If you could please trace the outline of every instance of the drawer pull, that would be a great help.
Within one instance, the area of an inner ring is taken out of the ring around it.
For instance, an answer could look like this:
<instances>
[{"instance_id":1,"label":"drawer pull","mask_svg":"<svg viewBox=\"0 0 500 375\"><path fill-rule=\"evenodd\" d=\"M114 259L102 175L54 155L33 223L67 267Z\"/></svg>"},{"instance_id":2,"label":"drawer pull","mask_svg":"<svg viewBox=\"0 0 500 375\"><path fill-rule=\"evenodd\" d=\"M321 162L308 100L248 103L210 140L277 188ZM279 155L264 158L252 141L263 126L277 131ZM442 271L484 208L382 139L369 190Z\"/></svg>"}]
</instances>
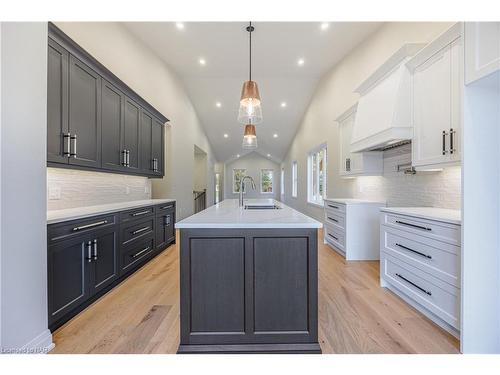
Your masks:
<instances>
[{"instance_id":1,"label":"drawer pull","mask_svg":"<svg viewBox=\"0 0 500 375\"><path fill-rule=\"evenodd\" d=\"M394 221L398 224L399 224L412 227L419 229L425 230L427 231L431 231L432 229L427 227L413 224L404 222L398 220Z\"/></svg>"},{"instance_id":2,"label":"drawer pull","mask_svg":"<svg viewBox=\"0 0 500 375\"><path fill-rule=\"evenodd\" d=\"M150 210L145 210L147 211L136 212L131 215L133 216L139 216L144 215L150 213Z\"/></svg>"},{"instance_id":3,"label":"drawer pull","mask_svg":"<svg viewBox=\"0 0 500 375\"><path fill-rule=\"evenodd\" d=\"M75 227L71 230L76 231L77 231L94 227L99 226L105 224L109 223L108 222L107 220L102 220L104 221L101 221L85 225L77 227Z\"/></svg>"},{"instance_id":4,"label":"drawer pull","mask_svg":"<svg viewBox=\"0 0 500 375\"><path fill-rule=\"evenodd\" d=\"M421 256L425 257L429 259L432 259L432 256L428 255L418 251L412 249L403 245L396 243L395 245L399 247L414 253Z\"/></svg>"},{"instance_id":5,"label":"drawer pull","mask_svg":"<svg viewBox=\"0 0 500 375\"><path fill-rule=\"evenodd\" d=\"M334 240L338 241L338 238L335 236L329 233L328 232L328 236L332 237Z\"/></svg>"},{"instance_id":6,"label":"drawer pull","mask_svg":"<svg viewBox=\"0 0 500 375\"><path fill-rule=\"evenodd\" d=\"M411 285L423 292L429 295L430 297L432 294L432 293L419 286L406 278L397 273L395 275Z\"/></svg>"},{"instance_id":7,"label":"drawer pull","mask_svg":"<svg viewBox=\"0 0 500 375\"><path fill-rule=\"evenodd\" d=\"M145 248L137 253L133 255L130 256L133 258L135 258L141 255L146 252L151 248L149 246Z\"/></svg>"},{"instance_id":8,"label":"drawer pull","mask_svg":"<svg viewBox=\"0 0 500 375\"><path fill-rule=\"evenodd\" d=\"M144 227L140 229L136 230L130 233L133 235L136 235L137 234L145 231L150 229L150 227L148 226L146 227Z\"/></svg>"},{"instance_id":9,"label":"drawer pull","mask_svg":"<svg viewBox=\"0 0 500 375\"><path fill-rule=\"evenodd\" d=\"M338 220L330 217L326 217L330 220L338 223Z\"/></svg>"},{"instance_id":10,"label":"drawer pull","mask_svg":"<svg viewBox=\"0 0 500 375\"><path fill-rule=\"evenodd\" d=\"M173 207L173 205L170 205L166 206L160 208L163 210L168 209Z\"/></svg>"},{"instance_id":11,"label":"drawer pull","mask_svg":"<svg viewBox=\"0 0 500 375\"><path fill-rule=\"evenodd\" d=\"M339 208L338 206L333 206L335 205L328 204L328 208L329 207L336 209L340 209Z\"/></svg>"}]
</instances>

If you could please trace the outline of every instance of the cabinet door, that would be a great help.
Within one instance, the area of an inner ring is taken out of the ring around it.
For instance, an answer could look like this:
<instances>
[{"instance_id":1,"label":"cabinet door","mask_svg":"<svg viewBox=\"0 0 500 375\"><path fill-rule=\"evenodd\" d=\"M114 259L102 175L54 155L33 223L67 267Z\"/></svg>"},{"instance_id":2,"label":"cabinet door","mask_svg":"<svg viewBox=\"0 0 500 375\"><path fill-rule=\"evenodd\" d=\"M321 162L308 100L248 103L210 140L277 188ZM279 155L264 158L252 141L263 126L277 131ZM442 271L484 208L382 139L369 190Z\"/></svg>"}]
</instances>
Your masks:
<instances>
[{"instance_id":1,"label":"cabinet door","mask_svg":"<svg viewBox=\"0 0 500 375\"><path fill-rule=\"evenodd\" d=\"M123 149L128 150L128 170L137 171L139 170L140 156L140 146L139 142L140 138L140 125L141 111L139 106L129 98L125 97L124 123L123 132Z\"/></svg>"},{"instance_id":2,"label":"cabinet door","mask_svg":"<svg viewBox=\"0 0 500 375\"><path fill-rule=\"evenodd\" d=\"M451 48L450 85L451 94L450 107L450 117L449 160L451 162L459 162L461 159L461 148L462 110L463 106L462 101L462 91L464 79L463 76L463 53L462 38L452 43Z\"/></svg>"},{"instance_id":3,"label":"cabinet door","mask_svg":"<svg viewBox=\"0 0 500 375\"><path fill-rule=\"evenodd\" d=\"M352 164L351 161L350 145L351 141L353 124L354 120L354 113L339 123L340 141L340 163L339 170L341 175L349 175Z\"/></svg>"},{"instance_id":4,"label":"cabinet door","mask_svg":"<svg viewBox=\"0 0 500 375\"><path fill-rule=\"evenodd\" d=\"M154 170L154 174L160 176L164 176L164 153L163 149L164 143L164 125L158 120L154 117L152 127L152 157L156 165L156 169Z\"/></svg>"},{"instance_id":5,"label":"cabinet door","mask_svg":"<svg viewBox=\"0 0 500 375\"><path fill-rule=\"evenodd\" d=\"M174 211L171 211L156 217L156 252L159 252L165 249L166 246L175 240L175 231L174 227L175 219L175 215Z\"/></svg>"},{"instance_id":6,"label":"cabinet door","mask_svg":"<svg viewBox=\"0 0 500 375\"><path fill-rule=\"evenodd\" d=\"M71 152L74 156L69 159L69 164L91 167L100 167L101 147L101 117L100 113L101 105L101 79L99 75L85 64L73 56L70 56L69 77L69 131L72 136L76 135L76 139L72 140L71 145Z\"/></svg>"},{"instance_id":7,"label":"cabinet door","mask_svg":"<svg viewBox=\"0 0 500 375\"><path fill-rule=\"evenodd\" d=\"M87 245L89 239L88 236L80 236L59 243L48 248L48 294L49 324L54 322L87 300L89 296L88 280L89 276L89 255Z\"/></svg>"},{"instance_id":8,"label":"cabinet door","mask_svg":"<svg viewBox=\"0 0 500 375\"><path fill-rule=\"evenodd\" d=\"M438 164L448 161L449 139L449 134L451 119L451 48L449 44L416 68L413 75L413 123L414 127L413 154L413 166L421 166Z\"/></svg>"},{"instance_id":9,"label":"cabinet door","mask_svg":"<svg viewBox=\"0 0 500 375\"><path fill-rule=\"evenodd\" d=\"M465 84L469 84L486 76L496 71L500 70L500 22L465 22Z\"/></svg>"},{"instance_id":10,"label":"cabinet door","mask_svg":"<svg viewBox=\"0 0 500 375\"><path fill-rule=\"evenodd\" d=\"M106 169L117 170L121 170L125 169L125 157L122 146L122 135L124 112L124 96L120 91L108 82L104 80L102 82L101 107L102 145L101 144L102 162L102 167Z\"/></svg>"},{"instance_id":11,"label":"cabinet door","mask_svg":"<svg viewBox=\"0 0 500 375\"><path fill-rule=\"evenodd\" d=\"M153 118L148 112L141 110L140 139L140 168L143 173L149 174L153 174L152 155L152 140Z\"/></svg>"},{"instance_id":12,"label":"cabinet door","mask_svg":"<svg viewBox=\"0 0 500 375\"><path fill-rule=\"evenodd\" d=\"M118 276L119 271L118 264L118 245L117 232L114 228L110 230L96 231L93 236L92 241L92 255L93 259L91 264L90 281L90 294L93 295L113 282Z\"/></svg>"},{"instance_id":13,"label":"cabinet door","mask_svg":"<svg viewBox=\"0 0 500 375\"><path fill-rule=\"evenodd\" d=\"M48 45L48 60L47 83L47 162L68 163L68 155L64 152L67 150L69 139L65 139L64 135L68 133L68 79L69 53L54 41L49 38Z\"/></svg>"}]
</instances>

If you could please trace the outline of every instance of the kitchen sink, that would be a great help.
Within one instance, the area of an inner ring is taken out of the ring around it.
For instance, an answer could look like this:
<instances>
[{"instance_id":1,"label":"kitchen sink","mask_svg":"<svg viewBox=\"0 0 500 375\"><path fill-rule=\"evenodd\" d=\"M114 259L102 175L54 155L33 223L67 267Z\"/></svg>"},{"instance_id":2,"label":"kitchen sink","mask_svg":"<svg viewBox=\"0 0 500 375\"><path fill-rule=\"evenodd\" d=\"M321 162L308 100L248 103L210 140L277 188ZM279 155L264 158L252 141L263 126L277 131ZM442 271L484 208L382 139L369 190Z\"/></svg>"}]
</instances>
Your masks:
<instances>
[{"instance_id":1,"label":"kitchen sink","mask_svg":"<svg viewBox=\"0 0 500 375\"><path fill-rule=\"evenodd\" d=\"M258 210L275 209L279 209L283 208L277 205L245 205L244 207L245 209Z\"/></svg>"}]
</instances>

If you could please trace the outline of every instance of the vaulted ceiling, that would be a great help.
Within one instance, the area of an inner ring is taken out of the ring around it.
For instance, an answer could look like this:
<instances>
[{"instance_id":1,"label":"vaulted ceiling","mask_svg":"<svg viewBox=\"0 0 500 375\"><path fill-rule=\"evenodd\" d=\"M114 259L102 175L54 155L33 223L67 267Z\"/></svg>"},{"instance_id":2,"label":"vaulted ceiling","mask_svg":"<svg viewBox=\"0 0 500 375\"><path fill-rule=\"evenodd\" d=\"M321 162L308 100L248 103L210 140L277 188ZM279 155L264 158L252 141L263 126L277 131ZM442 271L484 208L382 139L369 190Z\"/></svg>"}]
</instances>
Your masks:
<instances>
[{"instance_id":1,"label":"vaulted ceiling","mask_svg":"<svg viewBox=\"0 0 500 375\"><path fill-rule=\"evenodd\" d=\"M379 27L382 23L350 22L313 23L309 22L256 22L252 40L252 79L258 83L262 100L263 122L257 126L258 146L257 152L278 162L284 158L320 78L351 50ZM237 122L240 92L243 81L248 79L249 59L249 47L247 22L174 23L168 22L131 22L124 24L128 29L158 54L182 79L205 130L218 161L225 162L247 153L242 148L243 125ZM298 63L301 58L304 64Z\"/></svg>"}]
</instances>

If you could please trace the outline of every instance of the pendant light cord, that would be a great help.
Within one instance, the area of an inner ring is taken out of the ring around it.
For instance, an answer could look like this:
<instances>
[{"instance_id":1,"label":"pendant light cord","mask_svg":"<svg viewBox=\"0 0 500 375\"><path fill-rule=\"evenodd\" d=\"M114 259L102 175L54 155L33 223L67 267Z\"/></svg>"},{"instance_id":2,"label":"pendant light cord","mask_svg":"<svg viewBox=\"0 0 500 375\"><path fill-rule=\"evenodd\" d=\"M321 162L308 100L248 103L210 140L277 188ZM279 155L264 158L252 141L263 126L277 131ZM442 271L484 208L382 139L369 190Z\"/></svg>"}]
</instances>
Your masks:
<instances>
[{"instance_id":1,"label":"pendant light cord","mask_svg":"<svg viewBox=\"0 0 500 375\"><path fill-rule=\"evenodd\" d=\"M250 20L249 27L249 34L250 32L249 41L249 79L251 82L252 78L252 23Z\"/></svg>"}]
</instances>

